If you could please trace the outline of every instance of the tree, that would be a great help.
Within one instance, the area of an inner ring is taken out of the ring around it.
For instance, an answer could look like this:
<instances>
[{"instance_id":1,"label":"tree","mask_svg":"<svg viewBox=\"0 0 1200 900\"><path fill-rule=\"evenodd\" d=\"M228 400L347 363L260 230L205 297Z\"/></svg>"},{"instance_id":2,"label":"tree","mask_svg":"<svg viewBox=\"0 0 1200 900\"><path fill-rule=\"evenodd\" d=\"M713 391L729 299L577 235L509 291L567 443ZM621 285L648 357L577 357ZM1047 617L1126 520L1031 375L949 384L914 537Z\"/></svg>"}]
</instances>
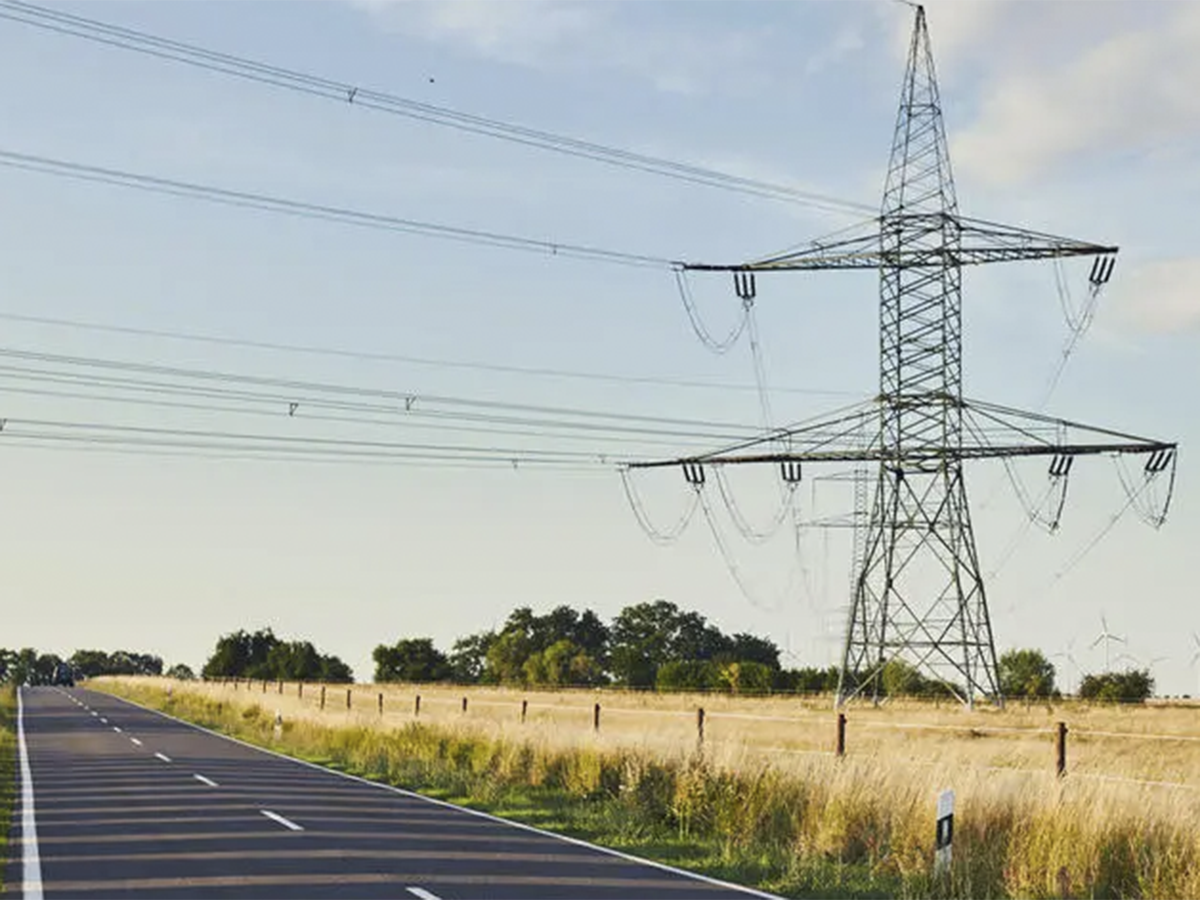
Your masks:
<instances>
[{"instance_id":1,"label":"tree","mask_svg":"<svg viewBox=\"0 0 1200 900\"><path fill-rule=\"evenodd\" d=\"M913 696L922 694L924 686L924 680L917 669L906 661L896 658L886 663L881 674L882 689L886 696L892 697L901 696Z\"/></svg>"},{"instance_id":2,"label":"tree","mask_svg":"<svg viewBox=\"0 0 1200 900\"><path fill-rule=\"evenodd\" d=\"M194 671L188 665L181 663L177 663L169 668L166 673L166 677L178 680L190 681L196 678Z\"/></svg>"},{"instance_id":3,"label":"tree","mask_svg":"<svg viewBox=\"0 0 1200 900\"><path fill-rule=\"evenodd\" d=\"M775 690L799 693L832 693L837 690L840 673L838 667L832 666L824 670L813 667L807 667L796 669L781 670L775 673L774 686Z\"/></svg>"},{"instance_id":4,"label":"tree","mask_svg":"<svg viewBox=\"0 0 1200 900\"><path fill-rule=\"evenodd\" d=\"M212 654L203 667L202 674L209 678L232 677L270 678L267 661L270 650L279 642L269 627L250 634L242 630L220 637Z\"/></svg>"},{"instance_id":5,"label":"tree","mask_svg":"<svg viewBox=\"0 0 1200 900\"><path fill-rule=\"evenodd\" d=\"M1099 675L1086 675L1081 683L1079 694L1081 698L1110 702L1140 703L1151 697L1156 683L1148 670L1131 670L1119 673L1106 673Z\"/></svg>"},{"instance_id":6,"label":"tree","mask_svg":"<svg viewBox=\"0 0 1200 900\"><path fill-rule=\"evenodd\" d=\"M378 682L428 682L448 680L452 673L451 665L445 654L436 649L431 638L401 639L393 646L379 645L373 650L373 658L376 665L374 678Z\"/></svg>"},{"instance_id":7,"label":"tree","mask_svg":"<svg viewBox=\"0 0 1200 900\"><path fill-rule=\"evenodd\" d=\"M268 627L251 634L242 630L219 637L212 655L203 666L202 673L205 678L240 677L268 680L317 680L334 683L343 683L353 681L351 668L337 656L321 654L309 641L282 642Z\"/></svg>"},{"instance_id":8,"label":"tree","mask_svg":"<svg viewBox=\"0 0 1200 900\"><path fill-rule=\"evenodd\" d=\"M1035 649L1009 650L1001 656L998 663L1000 687L1001 693L1007 697L1048 697L1053 695L1055 690L1055 669L1042 652Z\"/></svg>"},{"instance_id":9,"label":"tree","mask_svg":"<svg viewBox=\"0 0 1200 900\"><path fill-rule=\"evenodd\" d=\"M655 685L658 668L664 663L682 657L674 656L672 651L681 649L677 640L682 626L692 632L695 619L686 620L677 606L669 601L659 600L649 603L642 603L624 608L613 621L610 644L611 669L617 683L631 687L651 687ZM702 628L703 618L690 614L700 619Z\"/></svg>"},{"instance_id":10,"label":"tree","mask_svg":"<svg viewBox=\"0 0 1200 900\"><path fill-rule=\"evenodd\" d=\"M779 659L780 653L778 646L768 639L744 633L733 634L730 640L731 645L730 652L733 658L740 661L762 664L772 671L778 671L780 667Z\"/></svg>"},{"instance_id":11,"label":"tree","mask_svg":"<svg viewBox=\"0 0 1200 900\"><path fill-rule=\"evenodd\" d=\"M560 639L540 652L531 654L521 668L526 681L530 684L592 686L604 683L604 675L600 665L583 649L568 639Z\"/></svg>"},{"instance_id":12,"label":"tree","mask_svg":"<svg viewBox=\"0 0 1200 900\"><path fill-rule=\"evenodd\" d=\"M767 693L771 689L773 672L771 668L763 663L752 661L736 661L718 666L718 682L721 688L735 694L752 693Z\"/></svg>"},{"instance_id":13,"label":"tree","mask_svg":"<svg viewBox=\"0 0 1200 900\"><path fill-rule=\"evenodd\" d=\"M672 660L661 664L657 670L655 687L661 691L692 691L697 692L713 690L719 686L719 673L717 664L710 660Z\"/></svg>"},{"instance_id":14,"label":"tree","mask_svg":"<svg viewBox=\"0 0 1200 900\"><path fill-rule=\"evenodd\" d=\"M487 653L498 635L493 631L485 631L455 640L448 658L452 679L457 682L466 683L494 680L487 670Z\"/></svg>"}]
</instances>

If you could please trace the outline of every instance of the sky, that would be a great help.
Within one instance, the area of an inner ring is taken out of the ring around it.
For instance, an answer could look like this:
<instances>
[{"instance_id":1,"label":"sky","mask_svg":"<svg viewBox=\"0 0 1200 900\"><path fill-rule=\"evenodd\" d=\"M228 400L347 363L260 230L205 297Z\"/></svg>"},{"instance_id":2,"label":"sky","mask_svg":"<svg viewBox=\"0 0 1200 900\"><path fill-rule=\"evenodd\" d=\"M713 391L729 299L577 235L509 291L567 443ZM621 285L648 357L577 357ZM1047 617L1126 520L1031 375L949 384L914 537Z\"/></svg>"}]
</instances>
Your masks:
<instances>
[{"instance_id":1,"label":"sky","mask_svg":"<svg viewBox=\"0 0 1200 900\"><path fill-rule=\"evenodd\" d=\"M462 435L410 425L321 422L275 408L269 421L235 413L49 395L0 365L0 467L5 511L0 528L6 604L0 646L131 648L200 666L220 633L269 625L281 636L310 639L369 678L371 648L402 637L431 636L445 649L455 637L498 625L515 605L591 607L607 618L629 604L665 597L723 627L773 637L791 665L830 665L838 655L849 581L847 531L809 527L751 546L715 497L713 528L697 514L676 543L658 547L640 528L613 465L457 467L172 455L14 442L30 420L296 435L324 439L459 441ZM1200 522L1188 447L1200 437L1200 269L1195 214L1200 178L1200 5L1162 2L936 2L926 6L962 213L1122 247L1112 281L1048 399L1046 391L1069 334L1051 264L1027 263L973 269L964 275L965 394L1182 444L1171 518L1157 530L1130 513L1112 461L1082 459L1072 474L1062 525L1052 536L1030 527L998 467L980 462L967 473L998 648L1043 647L1067 681L1105 666L1101 626L1125 641L1110 647L1111 665L1151 665L1162 693L1197 693L1194 554ZM397 392L630 415L759 426L763 417L749 336L718 356L696 338L669 270L597 263L234 208L0 167L0 351L93 358ZM581 0L93 3L54 8L474 114L875 206L882 188L912 12L898 2L587 3ZM0 149L431 222L689 261L740 262L853 224L854 216L667 179L276 89L0 20ZM771 425L797 421L872 395L877 387L877 279L870 273L786 273L759 278L755 317ZM675 469L636 476L648 516L665 526L687 506L690 491ZM729 472L730 489L750 523L768 524L780 503L768 471ZM730 330L741 311L725 275L691 279L700 315L716 334ZM804 518L832 517L849 507L848 482L807 472L795 498ZM304 353L79 327L77 323L350 352ZM1063 266L1073 303L1083 300L1090 259ZM1022 463L1022 478L1043 485L1044 465Z\"/></svg>"}]
</instances>

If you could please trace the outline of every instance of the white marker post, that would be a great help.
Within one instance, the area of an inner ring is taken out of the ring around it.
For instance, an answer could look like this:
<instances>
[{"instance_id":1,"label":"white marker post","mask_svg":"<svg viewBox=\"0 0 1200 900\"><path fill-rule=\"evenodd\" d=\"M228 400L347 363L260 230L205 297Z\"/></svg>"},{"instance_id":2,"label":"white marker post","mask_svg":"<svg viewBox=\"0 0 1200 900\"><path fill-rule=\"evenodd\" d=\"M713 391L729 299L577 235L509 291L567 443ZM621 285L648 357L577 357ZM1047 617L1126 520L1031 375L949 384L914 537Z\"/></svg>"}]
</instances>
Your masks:
<instances>
[{"instance_id":1,"label":"white marker post","mask_svg":"<svg viewBox=\"0 0 1200 900\"><path fill-rule=\"evenodd\" d=\"M935 847L935 876L949 871L952 855L953 822L954 814L954 790L945 790L938 796Z\"/></svg>"}]
</instances>

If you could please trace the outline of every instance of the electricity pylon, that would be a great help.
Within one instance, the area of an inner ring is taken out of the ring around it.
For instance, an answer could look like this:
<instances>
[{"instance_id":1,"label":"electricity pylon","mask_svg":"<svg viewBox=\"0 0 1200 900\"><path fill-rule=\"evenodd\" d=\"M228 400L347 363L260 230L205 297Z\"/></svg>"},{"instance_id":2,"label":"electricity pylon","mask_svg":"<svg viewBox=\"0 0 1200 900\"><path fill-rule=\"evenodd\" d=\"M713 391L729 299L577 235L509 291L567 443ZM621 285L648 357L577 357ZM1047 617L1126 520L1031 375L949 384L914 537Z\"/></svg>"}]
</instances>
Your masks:
<instances>
[{"instance_id":1,"label":"electricity pylon","mask_svg":"<svg viewBox=\"0 0 1200 900\"><path fill-rule=\"evenodd\" d=\"M680 264L680 270L733 272L736 295L748 304L756 294L755 273L876 268L880 276L880 372L877 398L818 424L774 431L763 437L699 456L630 464L631 469L682 464L686 479L700 490L705 466L766 463L785 465L784 479L798 477L798 462L875 463L876 471L864 541L857 554L837 703L869 691L878 698L884 667L899 659L934 677L969 704L984 695L1002 703L992 628L963 475L964 460L1025 456L1049 456L1049 478L1063 490L1075 456L1091 454L1142 454L1147 479L1174 469L1176 444L1087 426L1039 414L965 399L962 394L962 268L986 263L1092 256L1091 290L1098 290L1110 277L1118 248L969 218L959 214L924 10L917 6L880 214L861 235L817 242L800 251L733 265ZM871 423L869 442L854 439L864 422Z\"/></svg>"}]
</instances>

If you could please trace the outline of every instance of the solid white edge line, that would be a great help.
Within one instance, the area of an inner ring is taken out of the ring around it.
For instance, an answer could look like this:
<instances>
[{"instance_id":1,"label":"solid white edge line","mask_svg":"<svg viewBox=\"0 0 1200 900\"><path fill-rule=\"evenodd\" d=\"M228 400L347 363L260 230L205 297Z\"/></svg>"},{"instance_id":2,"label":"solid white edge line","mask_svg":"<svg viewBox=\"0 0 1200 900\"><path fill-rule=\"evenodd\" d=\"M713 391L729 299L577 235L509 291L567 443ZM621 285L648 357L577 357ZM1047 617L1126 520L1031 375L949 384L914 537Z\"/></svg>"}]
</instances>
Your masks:
<instances>
[{"instance_id":1,"label":"solid white edge line","mask_svg":"<svg viewBox=\"0 0 1200 900\"><path fill-rule=\"evenodd\" d=\"M194 773L193 776L196 780L211 787L218 787L219 785L214 781L198 773Z\"/></svg>"},{"instance_id":2,"label":"solid white edge line","mask_svg":"<svg viewBox=\"0 0 1200 900\"><path fill-rule=\"evenodd\" d=\"M504 819L485 812L457 805L411 791L319 765L272 750L260 747L123 698L115 694L107 694L112 698L133 707L179 723L188 727L265 754L277 757L295 764L418 800L525 831L548 837L638 864L766 900L786 900L779 896L752 888L675 867L668 864L646 859L579 839L544 830L528 824Z\"/></svg>"},{"instance_id":3,"label":"solid white edge line","mask_svg":"<svg viewBox=\"0 0 1200 900\"><path fill-rule=\"evenodd\" d=\"M165 763L170 763L172 762L171 758L160 752L157 752L153 755Z\"/></svg>"},{"instance_id":4,"label":"solid white edge line","mask_svg":"<svg viewBox=\"0 0 1200 900\"><path fill-rule=\"evenodd\" d=\"M266 817L276 822L293 831L304 831L303 827L278 814L266 809L263 809L259 812Z\"/></svg>"},{"instance_id":5,"label":"solid white edge line","mask_svg":"<svg viewBox=\"0 0 1200 900\"><path fill-rule=\"evenodd\" d=\"M22 888L24 900L43 900L42 876L37 836L36 819L32 778L25 735L23 716L24 710L22 686L17 688L17 731L21 788L22 881Z\"/></svg>"},{"instance_id":6,"label":"solid white edge line","mask_svg":"<svg viewBox=\"0 0 1200 900\"><path fill-rule=\"evenodd\" d=\"M415 896L421 900L441 900L441 898L425 889L418 886L411 886L406 888L406 891Z\"/></svg>"}]
</instances>

